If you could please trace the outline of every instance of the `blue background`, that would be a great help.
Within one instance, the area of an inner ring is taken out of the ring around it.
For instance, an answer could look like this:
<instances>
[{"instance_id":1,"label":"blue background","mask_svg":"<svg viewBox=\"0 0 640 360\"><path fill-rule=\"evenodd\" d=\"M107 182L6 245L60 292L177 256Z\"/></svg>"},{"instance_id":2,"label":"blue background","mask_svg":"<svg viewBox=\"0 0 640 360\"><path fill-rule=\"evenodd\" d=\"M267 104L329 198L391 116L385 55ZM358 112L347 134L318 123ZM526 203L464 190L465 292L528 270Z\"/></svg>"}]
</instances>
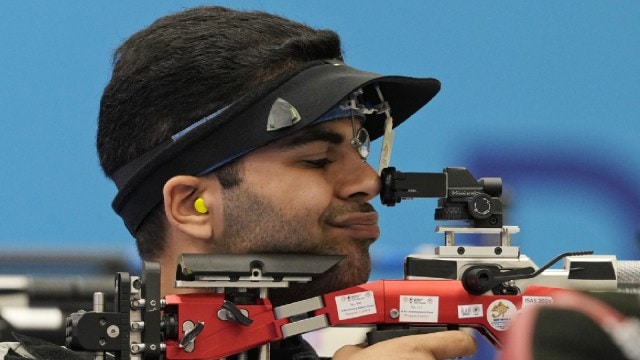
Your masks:
<instances>
[{"instance_id":1,"label":"blue background","mask_svg":"<svg viewBox=\"0 0 640 360\"><path fill-rule=\"evenodd\" d=\"M94 145L99 98L110 77L112 53L124 39L162 15L205 3L275 12L316 27L331 28L341 34L348 64L379 73L434 77L442 81L442 92L428 105L397 130L392 165L405 172L440 171L447 166L467 166L476 177L502 176L508 205L507 224L521 226L513 241L540 266L559 252L590 249L600 254L614 254L623 259L639 259L640 191L640 127L638 123L640 82L640 2L550 1L443 2L423 1L304 2L230 1L211 2L191 1L85 2L14 1L0 3L0 252L117 253L136 267L137 257L132 238L109 206L116 189L100 172ZM374 246L375 278L401 278L403 259L408 254L441 244L442 236L434 233L433 211L436 200L405 201L391 209L380 205L382 237Z\"/></svg>"}]
</instances>

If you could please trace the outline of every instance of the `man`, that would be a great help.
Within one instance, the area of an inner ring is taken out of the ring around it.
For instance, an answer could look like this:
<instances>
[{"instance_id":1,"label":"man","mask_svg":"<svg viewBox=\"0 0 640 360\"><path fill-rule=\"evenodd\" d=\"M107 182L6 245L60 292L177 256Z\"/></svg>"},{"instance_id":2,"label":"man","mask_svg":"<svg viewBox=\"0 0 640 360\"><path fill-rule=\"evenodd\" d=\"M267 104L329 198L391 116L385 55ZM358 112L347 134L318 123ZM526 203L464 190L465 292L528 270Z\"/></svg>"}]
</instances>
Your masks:
<instances>
[{"instance_id":1,"label":"man","mask_svg":"<svg viewBox=\"0 0 640 360\"><path fill-rule=\"evenodd\" d=\"M141 258L161 263L163 295L174 293L176 258L183 253L237 254L269 253L346 255L342 261L312 283L269 292L275 306L364 283L369 278L370 266L369 245L379 237L376 212L369 202L380 193L380 178L366 162L369 140L382 136L386 123L397 125L429 101L439 91L437 80L396 77L384 77L347 67L343 62L339 38L333 31L313 29L280 17L260 12L243 12L217 7L200 7L165 17L129 38L115 53L112 79L104 91L100 109L97 145L103 170L119 187L113 206L136 239ZM334 358L447 358L471 354L475 346L472 338L458 331L431 335L413 336L382 342L367 348L352 346L341 349ZM305 346L298 351L307 355Z\"/></svg>"}]
</instances>

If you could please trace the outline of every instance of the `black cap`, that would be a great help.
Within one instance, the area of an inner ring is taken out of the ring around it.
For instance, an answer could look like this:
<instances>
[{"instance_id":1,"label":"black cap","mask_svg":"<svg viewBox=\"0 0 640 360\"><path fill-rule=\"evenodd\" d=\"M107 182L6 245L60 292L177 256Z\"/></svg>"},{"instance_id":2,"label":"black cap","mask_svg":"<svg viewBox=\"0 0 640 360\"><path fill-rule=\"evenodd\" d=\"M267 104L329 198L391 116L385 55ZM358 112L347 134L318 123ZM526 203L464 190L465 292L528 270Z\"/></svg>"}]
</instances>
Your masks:
<instances>
[{"instance_id":1,"label":"black cap","mask_svg":"<svg viewBox=\"0 0 640 360\"><path fill-rule=\"evenodd\" d=\"M433 98L440 89L440 81L430 78L417 78L398 76L385 76L356 69L337 61L318 61L308 64L299 71L268 82L255 91L242 97L232 104L200 120L163 143L124 166L114 174L113 179L119 191L112 204L113 208L123 219L130 232L134 235L145 218L162 199L162 188L170 178L179 175L201 175L256 148L263 146L273 141L295 133L317 122L322 116L355 91L363 88L362 97L375 103L379 102L378 94L371 85L377 84L390 108L395 126L399 125ZM284 102L297 111L289 126L270 129L268 123L275 104ZM365 127L373 141L384 133L385 113L366 115Z\"/></svg>"}]
</instances>

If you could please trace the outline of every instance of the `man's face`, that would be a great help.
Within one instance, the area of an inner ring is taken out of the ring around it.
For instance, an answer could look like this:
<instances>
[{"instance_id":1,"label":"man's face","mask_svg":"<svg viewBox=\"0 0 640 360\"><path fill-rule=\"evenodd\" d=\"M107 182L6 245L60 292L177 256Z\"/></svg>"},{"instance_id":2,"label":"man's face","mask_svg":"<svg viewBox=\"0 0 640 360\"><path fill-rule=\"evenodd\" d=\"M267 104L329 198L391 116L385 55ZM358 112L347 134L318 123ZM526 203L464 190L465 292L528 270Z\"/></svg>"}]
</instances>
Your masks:
<instances>
[{"instance_id":1,"label":"man's face","mask_svg":"<svg viewBox=\"0 0 640 360\"><path fill-rule=\"evenodd\" d=\"M217 234L212 251L236 253L285 253L346 255L346 258L319 279L307 284L280 290L271 290L270 297L275 304L291 302L362 283L367 280L370 272L370 257L367 248L379 237L378 216L369 201L380 192L380 179L374 170L362 160L349 142L353 135L352 120L345 119L327 122L310 128L245 155L240 164L242 181L240 185L223 191L223 230Z\"/></svg>"}]
</instances>

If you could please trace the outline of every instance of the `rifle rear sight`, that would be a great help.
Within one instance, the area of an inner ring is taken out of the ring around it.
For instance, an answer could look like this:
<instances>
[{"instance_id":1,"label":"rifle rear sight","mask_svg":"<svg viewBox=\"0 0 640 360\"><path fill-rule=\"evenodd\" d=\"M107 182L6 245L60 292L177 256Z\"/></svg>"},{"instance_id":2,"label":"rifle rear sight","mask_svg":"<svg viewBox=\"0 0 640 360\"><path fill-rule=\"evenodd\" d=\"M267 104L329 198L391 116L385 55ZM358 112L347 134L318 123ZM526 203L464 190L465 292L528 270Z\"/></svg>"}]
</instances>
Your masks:
<instances>
[{"instance_id":1,"label":"rifle rear sight","mask_svg":"<svg viewBox=\"0 0 640 360\"><path fill-rule=\"evenodd\" d=\"M393 167L388 167L381 171L382 186L380 197L383 204L389 206L394 206L402 200L417 198L439 198L437 207L434 216L434 220L461 220L476 228L499 228L503 226L503 207L500 198L502 191L502 179L496 177L475 179L471 173L464 167L446 167L442 173L406 173L398 171Z\"/></svg>"}]
</instances>

